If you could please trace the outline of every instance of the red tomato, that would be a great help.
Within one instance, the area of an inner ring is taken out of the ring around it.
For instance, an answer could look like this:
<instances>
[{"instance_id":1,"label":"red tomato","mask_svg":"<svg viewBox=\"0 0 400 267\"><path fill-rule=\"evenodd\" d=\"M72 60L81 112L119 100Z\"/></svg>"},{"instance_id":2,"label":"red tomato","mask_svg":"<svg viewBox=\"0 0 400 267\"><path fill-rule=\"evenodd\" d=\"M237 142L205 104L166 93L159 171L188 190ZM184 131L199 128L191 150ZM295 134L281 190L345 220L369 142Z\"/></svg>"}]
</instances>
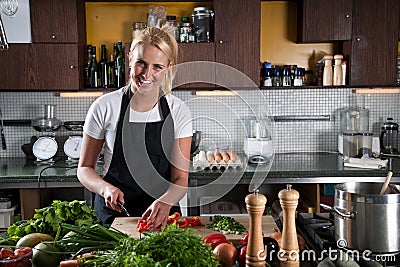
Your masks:
<instances>
[{"instance_id":1,"label":"red tomato","mask_svg":"<svg viewBox=\"0 0 400 267\"><path fill-rule=\"evenodd\" d=\"M200 217L196 216L192 216L194 217L189 218L189 223L193 226L203 226L203 223L201 222Z\"/></svg>"},{"instance_id":2,"label":"red tomato","mask_svg":"<svg viewBox=\"0 0 400 267\"><path fill-rule=\"evenodd\" d=\"M246 265L246 258L247 246L243 246L240 250L239 256L238 257L239 267L245 267Z\"/></svg>"},{"instance_id":3,"label":"red tomato","mask_svg":"<svg viewBox=\"0 0 400 267\"><path fill-rule=\"evenodd\" d=\"M3 247L2 249L1 247L0 254L0 259L5 259L14 255L14 251Z\"/></svg>"}]
</instances>

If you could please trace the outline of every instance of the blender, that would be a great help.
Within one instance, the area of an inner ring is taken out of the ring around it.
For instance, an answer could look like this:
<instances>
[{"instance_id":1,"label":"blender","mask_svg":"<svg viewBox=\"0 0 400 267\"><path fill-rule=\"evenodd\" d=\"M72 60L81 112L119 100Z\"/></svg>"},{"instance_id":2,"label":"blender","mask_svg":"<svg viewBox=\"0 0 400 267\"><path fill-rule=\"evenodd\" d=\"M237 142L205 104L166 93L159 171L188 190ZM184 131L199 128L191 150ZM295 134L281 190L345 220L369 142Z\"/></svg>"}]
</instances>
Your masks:
<instances>
[{"instance_id":1,"label":"blender","mask_svg":"<svg viewBox=\"0 0 400 267\"><path fill-rule=\"evenodd\" d=\"M265 118L263 119L251 118L246 120L246 125L247 135L244 141L244 152L248 158L248 163L259 164L264 164L269 162L269 158L273 156L273 146L270 134L268 128L269 120Z\"/></svg>"}]
</instances>

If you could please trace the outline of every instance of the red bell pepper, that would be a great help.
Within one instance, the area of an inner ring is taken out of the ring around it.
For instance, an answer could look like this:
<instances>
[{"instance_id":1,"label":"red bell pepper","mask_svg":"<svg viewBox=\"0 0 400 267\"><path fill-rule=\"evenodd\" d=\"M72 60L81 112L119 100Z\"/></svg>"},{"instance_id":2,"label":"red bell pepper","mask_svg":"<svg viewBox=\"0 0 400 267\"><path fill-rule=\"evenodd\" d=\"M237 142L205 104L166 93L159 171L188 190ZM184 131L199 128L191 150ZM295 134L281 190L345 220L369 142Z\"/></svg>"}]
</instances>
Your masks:
<instances>
[{"instance_id":1,"label":"red bell pepper","mask_svg":"<svg viewBox=\"0 0 400 267\"><path fill-rule=\"evenodd\" d=\"M172 219L176 221L180 219L181 218L181 214L177 211L175 212L173 212L175 213L171 215L167 218L169 219Z\"/></svg>"},{"instance_id":2,"label":"red bell pepper","mask_svg":"<svg viewBox=\"0 0 400 267\"><path fill-rule=\"evenodd\" d=\"M242 244L247 244L248 243L248 239L249 233L247 232L244 234L243 235L239 243Z\"/></svg>"},{"instance_id":3,"label":"red bell pepper","mask_svg":"<svg viewBox=\"0 0 400 267\"><path fill-rule=\"evenodd\" d=\"M195 226L203 226L203 224L200 219L200 217L196 216L192 216L194 217L189 218L189 221L190 225Z\"/></svg>"},{"instance_id":4,"label":"red bell pepper","mask_svg":"<svg viewBox=\"0 0 400 267\"><path fill-rule=\"evenodd\" d=\"M184 221L176 221L177 225L180 227L178 228L187 228L189 225L189 219L185 217L183 220Z\"/></svg>"},{"instance_id":5,"label":"red bell pepper","mask_svg":"<svg viewBox=\"0 0 400 267\"><path fill-rule=\"evenodd\" d=\"M147 220L139 220L136 226L136 231L140 233L143 232L148 231L149 229L149 227L146 221Z\"/></svg>"},{"instance_id":6,"label":"red bell pepper","mask_svg":"<svg viewBox=\"0 0 400 267\"><path fill-rule=\"evenodd\" d=\"M211 245L212 249L213 249L218 245L222 243L228 243L227 239L226 239L225 235L217 233L215 234L211 234L204 237L203 240L206 243Z\"/></svg>"},{"instance_id":7,"label":"red bell pepper","mask_svg":"<svg viewBox=\"0 0 400 267\"><path fill-rule=\"evenodd\" d=\"M239 267L245 267L246 265L246 260L247 246L242 246L239 253L238 257Z\"/></svg>"}]
</instances>

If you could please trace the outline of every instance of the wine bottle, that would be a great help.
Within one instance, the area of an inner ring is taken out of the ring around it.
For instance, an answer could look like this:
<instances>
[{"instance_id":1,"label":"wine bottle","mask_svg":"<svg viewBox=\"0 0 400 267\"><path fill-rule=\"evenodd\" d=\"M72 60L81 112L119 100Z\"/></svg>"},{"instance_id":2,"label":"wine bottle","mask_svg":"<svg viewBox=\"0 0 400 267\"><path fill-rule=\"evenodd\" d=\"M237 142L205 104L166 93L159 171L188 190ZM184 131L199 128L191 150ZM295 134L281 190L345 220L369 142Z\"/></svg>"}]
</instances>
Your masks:
<instances>
[{"instance_id":1,"label":"wine bottle","mask_svg":"<svg viewBox=\"0 0 400 267\"><path fill-rule=\"evenodd\" d=\"M99 62L99 66L100 66L99 70L100 82L100 86L107 89L109 81L108 80L108 70L107 61L106 46L107 45L103 44L101 46L101 58Z\"/></svg>"},{"instance_id":2,"label":"wine bottle","mask_svg":"<svg viewBox=\"0 0 400 267\"><path fill-rule=\"evenodd\" d=\"M84 83L84 87L89 88L87 87L91 87L91 81L90 72L92 56L92 45L87 45L87 53L86 62L84 63L83 70Z\"/></svg>"},{"instance_id":3,"label":"wine bottle","mask_svg":"<svg viewBox=\"0 0 400 267\"><path fill-rule=\"evenodd\" d=\"M119 88L125 85L125 71L124 54L122 45L122 41L118 41L117 44L117 55L115 59L115 85L118 89Z\"/></svg>"},{"instance_id":4,"label":"wine bottle","mask_svg":"<svg viewBox=\"0 0 400 267\"><path fill-rule=\"evenodd\" d=\"M114 68L115 64L114 60L114 56L112 53L110 56L110 61L108 61L107 66L107 74L108 84L106 88L110 88L115 87L115 73Z\"/></svg>"},{"instance_id":5,"label":"wine bottle","mask_svg":"<svg viewBox=\"0 0 400 267\"><path fill-rule=\"evenodd\" d=\"M92 46L92 55L90 72L91 80L91 86L92 88L96 88L99 87L99 73L98 64L96 58L96 46Z\"/></svg>"}]
</instances>

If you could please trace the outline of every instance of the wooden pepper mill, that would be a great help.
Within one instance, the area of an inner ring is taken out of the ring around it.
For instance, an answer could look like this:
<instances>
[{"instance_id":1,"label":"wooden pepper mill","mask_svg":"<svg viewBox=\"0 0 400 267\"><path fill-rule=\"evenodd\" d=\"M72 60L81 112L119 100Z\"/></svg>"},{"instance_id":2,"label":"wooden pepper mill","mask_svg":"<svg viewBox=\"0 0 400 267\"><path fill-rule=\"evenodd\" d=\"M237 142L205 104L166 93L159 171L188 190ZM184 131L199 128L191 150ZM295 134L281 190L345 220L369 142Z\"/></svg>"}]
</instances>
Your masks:
<instances>
[{"instance_id":1,"label":"wooden pepper mill","mask_svg":"<svg viewBox=\"0 0 400 267\"><path fill-rule=\"evenodd\" d=\"M280 266L292 266L290 267L300 266L299 253L299 249L296 229L295 218L295 213L298 203L299 195L298 191L291 188L291 185L287 185L287 188L280 191L278 195L283 212L283 223L281 245L279 255L281 259ZM285 253L283 256L283 251Z\"/></svg>"},{"instance_id":2,"label":"wooden pepper mill","mask_svg":"<svg viewBox=\"0 0 400 267\"><path fill-rule=\"evenodd\" d=\"M246 204L246 208L248 212L249 216L249 232L247 249L246 256L246 267L256 267L260 266L265 267L265 260L266 256L263 242L262 229L262 217L267 201L266 197L264 195L257 193L260 191L255 190L253 194L247 195L245 199Z\"/></svg>"}]
</instances>

